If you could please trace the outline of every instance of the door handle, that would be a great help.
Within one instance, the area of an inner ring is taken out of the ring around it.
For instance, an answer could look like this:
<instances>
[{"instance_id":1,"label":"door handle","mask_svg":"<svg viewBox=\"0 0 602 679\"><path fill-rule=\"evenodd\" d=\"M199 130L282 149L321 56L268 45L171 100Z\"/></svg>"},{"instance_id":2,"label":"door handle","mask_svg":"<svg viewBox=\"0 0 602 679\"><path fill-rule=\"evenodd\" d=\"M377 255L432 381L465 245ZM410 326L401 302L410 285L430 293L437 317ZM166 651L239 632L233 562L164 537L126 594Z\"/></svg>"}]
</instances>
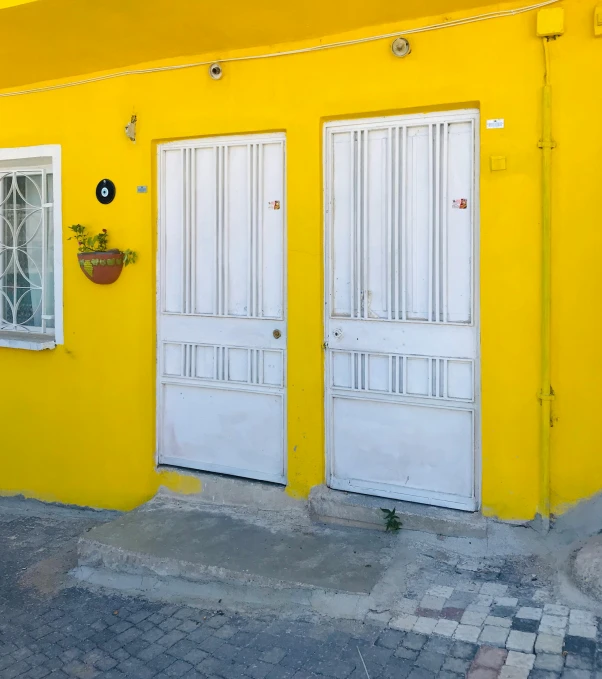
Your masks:
<instances>
[{"instance_id":1,"label":"door handle","mask_svg":"<svg viewBox=\"0 0 602 679\"><path fill-rule=\"evenodd\" d=\"M275 339L279 339L281 336L281 332L279 329L275 329L273 332L273 336Z\"/></svg>"}]
</instances>

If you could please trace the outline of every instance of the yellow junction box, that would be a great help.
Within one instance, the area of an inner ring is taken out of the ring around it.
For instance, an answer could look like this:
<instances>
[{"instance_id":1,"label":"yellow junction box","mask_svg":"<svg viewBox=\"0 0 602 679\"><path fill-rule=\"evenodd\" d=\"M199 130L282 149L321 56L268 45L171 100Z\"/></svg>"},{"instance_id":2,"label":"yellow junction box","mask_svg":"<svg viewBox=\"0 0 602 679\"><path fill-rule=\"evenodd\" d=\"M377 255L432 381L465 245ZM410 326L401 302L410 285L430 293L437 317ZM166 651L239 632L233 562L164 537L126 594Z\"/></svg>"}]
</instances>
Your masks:
<instances>
[{"instance_id":1,"label":"yellow junction box","mask_svg":"<svg viewBox=\"0 0 602 679\"><path fill-rule=\"evenodd\" d=\"M554 37L563 35L564 31L564 8L547 8L539 11L537 15L537 35L540 37Z\"/></svg>"}]
</instances>

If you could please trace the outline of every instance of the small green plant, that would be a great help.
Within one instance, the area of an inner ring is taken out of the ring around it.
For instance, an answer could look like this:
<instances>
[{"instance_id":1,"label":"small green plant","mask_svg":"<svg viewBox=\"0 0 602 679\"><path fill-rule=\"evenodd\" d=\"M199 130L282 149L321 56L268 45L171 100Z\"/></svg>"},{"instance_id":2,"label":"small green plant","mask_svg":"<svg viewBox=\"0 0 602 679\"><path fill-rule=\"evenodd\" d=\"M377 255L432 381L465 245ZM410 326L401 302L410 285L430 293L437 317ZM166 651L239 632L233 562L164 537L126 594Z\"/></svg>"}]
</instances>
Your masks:
<instances>
[{"instance_id":1,"label":"small green plant","mask_svg":"<svg viewBox=\"0 0 602 679\"><path fill-rule=\"evenodd\" d=\"M385 527L387 532L396 532L400 530L402 525L401 521L396 513L396 509L394 507L392 510L384 508L380 508L384 515Z\"/></svg>"},{"instance_id":2,"label":"small green plant","mask_svg":"<svg viewBox=\"0 0 602 679\"><path fill-rule=\"evenodd\" d=\"M108 251L108 241L109 237L107 229L102 229L102 231L95 235L90 235L86 227L79 224L68 227L74 234L68 240L76 239L79 253L102 252ZM124 266L137 262L137 253L129 249L122 250Z\"/></svg>"}]
</instances>

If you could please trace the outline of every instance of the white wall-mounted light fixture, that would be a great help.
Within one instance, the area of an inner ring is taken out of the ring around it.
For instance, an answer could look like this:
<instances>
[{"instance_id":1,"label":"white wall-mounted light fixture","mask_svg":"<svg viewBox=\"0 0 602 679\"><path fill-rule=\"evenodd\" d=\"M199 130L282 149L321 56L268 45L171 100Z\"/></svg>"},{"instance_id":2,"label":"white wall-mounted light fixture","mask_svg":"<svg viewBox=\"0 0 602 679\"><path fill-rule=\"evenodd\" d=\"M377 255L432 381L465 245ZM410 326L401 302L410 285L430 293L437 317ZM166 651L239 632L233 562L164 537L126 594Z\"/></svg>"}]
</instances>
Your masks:
<instances>
[{"instance_id":1,"label":"white wall-mounted light fixture","mask_svg":"<svg viewBox=\"0 0 602 679\"><path fill-rule=\"evenodd\" d=\"M400 36L393 41L391 45L391 49L393 53L396 57L404 57L411 53L411 49L409 41L405 38Z\"/></svg>"}]
</instances>

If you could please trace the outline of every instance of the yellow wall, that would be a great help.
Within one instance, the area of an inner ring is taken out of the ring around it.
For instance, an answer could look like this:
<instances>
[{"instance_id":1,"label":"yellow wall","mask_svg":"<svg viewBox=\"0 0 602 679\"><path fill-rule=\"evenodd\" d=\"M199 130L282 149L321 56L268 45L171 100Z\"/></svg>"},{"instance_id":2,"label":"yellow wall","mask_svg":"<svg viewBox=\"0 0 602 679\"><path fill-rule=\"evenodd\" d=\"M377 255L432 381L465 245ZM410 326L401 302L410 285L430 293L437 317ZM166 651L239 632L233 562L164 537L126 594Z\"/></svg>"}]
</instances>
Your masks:
<instances>
[{"instance_id":1,"label":"yellow wall","mask_svg":"<svg viewBox=\"0 0 602 679\"><path fill-rule=\"evenodd\" d=\"M288 173L289 377L289 492L303 496L324 477L322 286L321 126L329 118L476 106L481 110L480 242L482 382L482 492L484 512L506 518L530 518L536 513L538 496L540 296L540 92L543 75L541 42L535 37L535 12L413 35L411 56L395 59L386 41L288 57L226 64L222 81L212 81L204 68L126 77L46 93L0 99L0 147L58 143L63 147L63 224L79 223L110 230L115 245L138 250L141 258L114 286L93 286L78 270L73 242L65 242L65 346L37 353L0 348L0 372L5 388L0 391L2 427L0 481L1 491L99 507L130 508L152 496L161 480L154 465L155 378L155 206L154 166L157 141L199 136L282 130L287 134ZM602 40L593 38L593 1L566 1L566 35L551 45L555 150L553 154L553 384L556 394L552 440L553 508L561 509L602 489L602 429L598 426L597 397L602 368L599 350L602 234L597 200L602 172L600 147ZM116 181L117 199L102 207L94 198L95 185L104 176ZM134 110L139 119L137 144L127 141L122 129ZM507 171L490 172L490 155L507 156ZM485 119L505 118L503 130L485 130ZM149 184L149 194L136 194L136 185Z\"/></svg>"}]
</instances>

